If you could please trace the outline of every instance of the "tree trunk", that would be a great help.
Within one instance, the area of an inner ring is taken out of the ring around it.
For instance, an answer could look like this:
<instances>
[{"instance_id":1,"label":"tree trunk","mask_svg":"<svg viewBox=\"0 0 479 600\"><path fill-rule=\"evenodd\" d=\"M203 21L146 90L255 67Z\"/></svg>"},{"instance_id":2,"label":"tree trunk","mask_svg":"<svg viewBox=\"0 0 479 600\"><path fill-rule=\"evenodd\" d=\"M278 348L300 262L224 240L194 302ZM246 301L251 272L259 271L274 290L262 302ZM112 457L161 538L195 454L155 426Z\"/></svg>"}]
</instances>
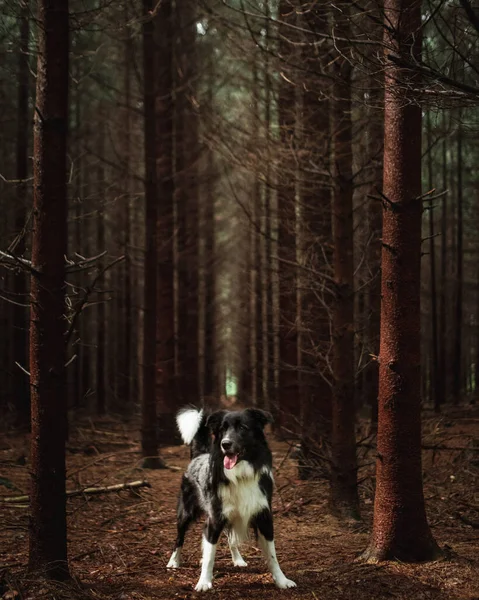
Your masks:
<instances>
[{"instance_id":1,"label":"tree trunk","mask_svg":"<svg viewBox=\"0 0 479 600\"><path fill-rule=\"evenodd\" d=\"M65 440L67 425L66 381L65 290L65 257L67 250L67 227L66 150L68 118L69 9L67 0L40 0L38 4L39 38L34 146L34 210L32 252L32 265L35 271L31 279L30 372L32 412L31 460L31 503L29 561L29 569L40 570L53 579L64 579L69 577L67 557L65 472Z\"/></svg>"},{"instance_id":2,"label":"tree trunk","mask_svg":"<svg viewBox=\"0 0 479 600\"><path fill-rule=\"evenodd\" d=\"M434 205L432 199L429 205L429 248L430 270L430 290L432 341L430 385L435 412L439 412L441 404L439 373L438 334L437 301L436 268L435 243L434 212ZM427 114L427 132L428 154L427 166L428 172L428 192L434 188L433 173L432 139L431 122L431 116L430 111Z\"/></svg>"},{"instance_id":3,"label":"tree trunk","mask_svg":"<svg viewBox=\"0 0 479 600\"><path fill-rule=\"evenodd\" d=\"M438 403L440 407L445 402L447 397L448 383L446 364L448 335L447 337L447 312L448 308L447 297L447 276L448 268L447 237L448 229L447 225L448 215L447 199L448 194L444 193L442 200L441 223L441 278L440 295L439 318L439 358L438 381ZM442 183L443 191L446 192L447 188L447 140L445 135L446 127L446 119L443 115L444 138L442 144Z\"/></svg>"},{"instance_id":4,"label":"tree trunk","mask_svg":"<svg viewBox=\"0 0 479 600\"><path fill-rule=\"evenodd\" d=\"M106 335L106 299L101 297L96 309L97 316L96 355L96 411L98 415L104 415L106 412L106 376L105 369L106 363L105 359ZM98 126L98 155L96 173L96 189L100 200L96 218L96 253L99 254L105 250L105 202L104 198L105 186L105 172L103 163L105 134L104 118L106 118L100 105L98 112L100 119Z\"/></svg>"},{"instance_id":5,"label":"tree trunk","mask_svg":"<svg viewBox=\"0 0 479 600\"><path fill-rule=\"evenodd\" d=\"M155 103L156 52L155 51L154 26L152 18L153 0L143 0L143 83L144 105L144 149L145 171L145 240L146 246L144 264L144 298L143 307L144 311L143 332L143 372L141 446L144 459L143 466L147 468L158 468L164 465L158 454L156 391L156 352L157 316L157 257L158 253L157 232L158 206L158 186L156 164Z\"/></svg>"},{"instance_id":6,"label":"tree trunk","mask_svg":"<svg viewBox=\"0 0 479 600\"><path fill-rule=\"evenodd\" d=\"M278 104L278 116L281 153L278 166L278 259L279 293L279 382L277 404L277 423L279 432L289 437L290 433L298 430L300 408L298 404L299 394L298 367L297 292L296 243L295 185L296 169L294 158L291 154L295 147L296 94L294 86L284 76L280 81ZM292 20L295 25L294 11L289 0L281 0L279 10L280 17L283 22ZM284 71L291 56L292 46L287 43L288 33L280 38L279 51L284 64ZM290 29L285 24L286 32Z\"/></svg>"},{"instance_id":7,"label":"tree trunk","mask_svg":"<svg viewBox=\"0 0 479 600\"><path fill-rule=\"evenodd\" d=\"M198 316L199 312L198 297L198 226L199 208L197 162L199 157L197 101L196 95L196 54L197 50L196 37L196 6L193 0L186 0L176 11L176 20L179 30L176 67L177 79L175 87L177 91L176 118L176 201L178 221L178 353L180 372L177 380L181 401L186 404L197 402L199 397L199 327Z\"/></svg>"},{"instance_id":8,"label":"tree trunk","mask_svg":"<svg viewBox=\"0 0 479 600\"><path fill-rule=\"evenodd\" d=\"M452 368L453 384L453 404L457 405L460 401L463 389L462 364L462 336L463 332L462 328L463 310L463 192L462 188L463 184L463 169L461 112L459 110L457 136L457 230L456 281L455 316L455 322L454 355Z\"/></svg>"},{"instance_id":9,"label":"tree trunk","mask_svg":"<svg viewBox=\"0 0 479 600\"><path fill-rule=\"evenodd\" d=\"M159 207L157 228L158 244L158 259L157 275L158 279L157 314L157 366L156 397L159 416L159 441L163 444L173 444L179 441L176 427L175 416L178 407L176 399L174 378L175 360L175 342L174 264L173 253L174 223L173 136L174 113L173 100L173 71L172 67L173 51L173 17L171 0L167 0L161 4L156 17L156 38L159 61L156 70L156 157Z\"/></svg>"},{"instance_id":10,"label":"tree trunk","mask_svg":"<svg viewBox=\"0 0 479 600\"><path fill-rule=\"evenodd\" d=\"M351 101L351 66L347 58L341 58L336 63L336 78L334 86L333 119L334 158L335 164L332 214L334 248L333 255L335 294L332 314L333 383L332 406L332 425L331 504L333 511L342 518L359 519L359 499L357 487L357 467L355 427L354 386L354 274L353 251L353 172ZM349 15L345 9L337 19L337 28L347 40L350 34Z\"/></svg>"},{"instance_id":11,"label":"tree trunk","mask_svg":"<svg viewBox=\"0 0 479 600\"><path fill-rule=\"evenodd\" d=\"M29 110L28 106L29 96L29 35L30 25L28 0L22 4L20 31L18 69L18 87L16 157L16 177L19 182L17 186L15 214L15 232L18 237L15 249L15 254L22 257L26 247L26 223L28 188L24 182L28 176L28 168ZM13 351L14 361L26 368L28 359L27 318L27 309L20 305L25 304L27 296L27 285L26 274L20 270L14 277L14 291L16 303L13 307ZM28 427L30 423L30 394L28 378L20 368L14 365L14 384L15 402L17 417L17 426Z\"/></svg>"},{"instance_id":12,"label":"tree trunk","mask_svg":"<svg viewBox=\"0 0 479 600\"><path fill-rule=\"evenodd\" d=\"M203 202L204 246L203 264L204 276L204 307L203 372L203 397L208 404L216 405L218 394L216 354L215 350L216 344L215 326L216 320L216 307L215 303L216 273L215 214L215 191L216 175L215 156L212 148L207 148L206 182ZM211 56L208 74L208 109L211 115L215 114L216 110L214 99L215 73L214 50L210 48Z\"/></svg>"},{"instance_id":13,"label":"tree trunk","mask_svg":"<svg viewBox=\"0 0 479 600\"><path fill-rule=\"evenodd\" d=\"M384 182L381 322L377 476L372 539L363 556L370 561L395 559L407 562L429 560L437 557L440 551L430 531L426 518L422 479L420 394L420 268L421 246L421 107L412 96L409 102L404 102L405 89L418 88L417 76L389 62L386 73L385 92ZM419 57L421 46L421 0L385 0L385 34L386 56L391 53L408 61Z\"/></svg>"}]
</instances>

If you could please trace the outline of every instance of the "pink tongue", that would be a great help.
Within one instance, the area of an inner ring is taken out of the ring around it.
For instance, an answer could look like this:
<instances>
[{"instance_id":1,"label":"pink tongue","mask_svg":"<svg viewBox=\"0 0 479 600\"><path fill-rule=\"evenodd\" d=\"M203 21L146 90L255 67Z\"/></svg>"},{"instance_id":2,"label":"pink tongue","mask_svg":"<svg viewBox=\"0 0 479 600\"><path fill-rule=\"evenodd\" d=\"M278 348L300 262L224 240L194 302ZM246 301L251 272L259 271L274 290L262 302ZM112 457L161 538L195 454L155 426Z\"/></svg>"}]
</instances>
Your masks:
<instances>
[{"instance_id":1,"label":"pink tongue","mask_svg":"<svg viewBox=\"0 0 479 600\"><path fill-rule=\"evenodd\" d=\"M238 459L238 455L228 456L226 455L224 458L224 467L227 469L232 469L236 464Z\"/></svg>"}]
</instances>

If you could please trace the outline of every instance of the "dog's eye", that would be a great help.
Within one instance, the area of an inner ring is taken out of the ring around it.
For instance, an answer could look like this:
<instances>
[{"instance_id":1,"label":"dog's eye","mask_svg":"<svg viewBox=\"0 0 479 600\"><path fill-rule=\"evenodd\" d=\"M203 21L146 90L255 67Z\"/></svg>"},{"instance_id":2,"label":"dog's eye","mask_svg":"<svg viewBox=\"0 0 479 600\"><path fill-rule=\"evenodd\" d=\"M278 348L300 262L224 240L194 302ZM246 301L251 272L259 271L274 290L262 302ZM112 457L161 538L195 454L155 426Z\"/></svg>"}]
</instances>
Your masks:
<instances>
[{"instance_id":1,"label":"dog's eye","mask_svg":"<svg viewBox=\"0 0 479 600\"><path fill-rule=\"evenodd\" d=\"M250 428L248 426L244 424L240 424L240 430L242 431L246 431Z\"/></svg>"}]
</instances>

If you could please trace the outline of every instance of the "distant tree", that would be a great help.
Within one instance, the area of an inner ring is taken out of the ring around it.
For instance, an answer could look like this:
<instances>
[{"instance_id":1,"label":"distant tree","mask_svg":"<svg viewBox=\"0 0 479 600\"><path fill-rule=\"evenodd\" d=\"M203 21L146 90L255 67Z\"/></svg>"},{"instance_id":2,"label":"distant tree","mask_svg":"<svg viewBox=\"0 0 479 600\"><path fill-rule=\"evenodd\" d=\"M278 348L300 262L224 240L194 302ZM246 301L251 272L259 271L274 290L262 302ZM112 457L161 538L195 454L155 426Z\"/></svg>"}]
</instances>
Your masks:
<instances>
[{"instance_id":1,"label":"distant tree","mask_svg":"<svg viewBox=\"0 0 479 600\"><path fill-rule=\"evenodd\" d=\"M178 351L179 375L177 379L178 393L182 403L196 403L200 396L199 385L199 279L198 274L199 262L199 195L198 162L199 157L198 80L198 51L196 22L197 18L197 3L191 0L186 0L176 7L175 16L175 25L177 29L175 52L175 117L176 121L175 136L176 155L175 176L175 191L178 237L178 334Z\"/></svg>"},{"instance_id":2,"label":"distant tree","mask_svg":"<svg viewBox=\"0 0 479 600\"><path fill-rule=\"evenodd\" d=\"M291 33L289 24L295 26L295 3L290 0L281 0L279 7L280 28L279 53L284 74L280 80L278 98L278 114L280 145L280 152L278 170L278 260L279 292L279 356L278 419L278 426L285 432L298 430L299 405L299 379L297 318L298 314L296 252L296 221L295 204L296 178L294 157L291 152L296 149L296 135L295 131L296 113L296 88L290 79L291 71L287 68L291 59L293 45L289 40Z\"/></svg>"},{"instance_id":3,"label":"distant tree","mask_svg":"<svg viewBox=\"0 0 479 600\"><path fill-rule=\"evenodd\" d=\"M30 10L28 0L24 0L21 5L20 32L17 83L17 126L16 149L16 171L17 187L15 217L15 226L16 240L14 249L17 255L23 256L26 248L28 186L26 182L29 171L29 162L28 158L30 126L30 112L29 107L30 85L29 60ZM27 310L25 306L25 300L27 296L27 282L25 272L21 270L14 276L14 290L16 303L13 308L13 353L15 361L25 367L28 359L27 320ZM29 424L30 420L30 393L28 380L23 370L16 366L15 371L14 391L16 400L17 416L17 423L22 426Z\"/></svg>"},{"instance_id":4,"label":"distant tree","mask_svg":"<svg viewBox=\"0 0 479 600\"><path fill-rule=\"evenodd\" d=\"M421 459L420 369L420 282L422 201L421 194L421 107L417 99L418 75L387 60L389 56L419 60L421 49L421 0L386 0L384 7L386 56L385 99L384 177L382 275L379 405L377 447L378 455L373 530L369 547L363 557L370 560L424 561L437 557L440 551L430 531L426 517L423 490Z\"/></svg>"},{"instance_id":5,"label":"distant tree","mask_svg":"<svg viewBox=\"0 0 479 600\"><path fill-rule=\"evenodd\" d=\"M156 72L156 97L155 108L156 130L156 157L158 188L158 215L157 228L158 244L157 267L158 286L157 303L157 371L156 394L159 417L160 443L165 444L174 443L177 439L175 415L178 408L175 384L175 302L174 279L174 195L175 191L174 170L174 106L173 91L174 87L173 68L173 60L174 48L173 43L174 19L173 6L171 0L165 0L159 8L156 18L155 44L158 57Z\"/></svg>"},{"instance_id":6,"label":"distant tree","mask_svg":"<svg viewBox=\"0 0 479 600\"><path fill-rule=\"evenodd\" d=\"M341 40L338 44L341 55L335 63L335 74L333 114L334 164L334 184L332 209L334 282L335 290L332 312L332 368L333 372L332 423L331 505L334 512L344 518L359 519L359 499L357 487L357 471L354 393L354 276L353 249L353 140L351 107L351 88L352 68L347 56L348 48ZM346 5L336 18L336 28L342 38L348 40L351 36L349 11Z\"/></svg>"},{"instance_id":7,"label":"distant tree","mask_svg":"<svg viewBox=\"0 0 479 600\"><path fill-rule=\"evenodd\" d=\"M156 395L157 370L156 365L157 350L156 345L157 323L157 282L158 236L157 226L158 214L158 182L156 161L155 92L156 68L157 64L154 33L153 6L152 0L143 0L143 83L144 105L144 150L145 172L145 248L144 271L145 276L143 309L144 313L143 328L143 344L142 369L143 373L141 446L144 459L143 466L147 468L159 468L164 465L158 455L158 447Z\"/></svg>"},{"instance_id":8,"label":"distant tree","mask_svg":"<svg viewBox=\"0 0 479 600\"><path fill-rule=\"evenodd\" d=\"M69 9L68 0L38 0L38 52L34 142L34 197L32 253L30 348L30 378L32 407L30 521L29 568L43 571L49 578L62 579L69 577L67 557L65 473L65 442L67 426L65 306L65 257L67 250L67 189L66 147L68 124Z\"/></svg>"}]
</instances>

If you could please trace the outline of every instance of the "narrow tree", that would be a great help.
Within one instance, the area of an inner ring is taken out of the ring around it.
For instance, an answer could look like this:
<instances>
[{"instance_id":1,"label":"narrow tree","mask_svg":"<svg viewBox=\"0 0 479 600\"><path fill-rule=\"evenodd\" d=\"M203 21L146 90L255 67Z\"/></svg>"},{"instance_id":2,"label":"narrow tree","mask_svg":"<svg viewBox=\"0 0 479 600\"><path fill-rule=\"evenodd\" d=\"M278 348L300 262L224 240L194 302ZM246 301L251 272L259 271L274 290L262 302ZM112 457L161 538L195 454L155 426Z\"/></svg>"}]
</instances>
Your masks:
<instances>
[{"instance_id":1,"label":"narrow tree","mask_svg":"<svg viewBox=\"0 0 479 600\"><path fill-rule=\"evenodd\" d=\"M143 85L144 107L144 149L145 171L145 239L146 243L144 265L145 280L144 285L144 304L142 373L143 377L142 402L142 420L141 441L144 468L158 468L162 466L162 462L158 455L156 394L156 337L157 315L157 256L158 252L157 231L158 207L158 188L156 164L155 105L155 91L156 59L152 0L143 0Z\"/></svg>"},{"instance_id":2,"label":"narrow tree","mask_svg":"<svg viewBox=\"0 0 479 600\"><path fill-rule=\"evenodd\" d=\"M336 62L333 110L334 162L335 166L332 213L333 227L333 254L335 295L332 320L333 374L331 491L331 506L338 515L344 518L359 519L359 500L357 488L357 470L354 399L354 306L353 221L353 173L351 98L351 85L352 67L346 56L347 48L340 48L342 55ZM337 28L343 38L348 39L350 35L349 14L345 7L337 19Z\"/></svg>"},{"instance_id":3,"label":"narrow tree","mask_svg":"<svg viewBox=\"0 0 479 600\"><path fill-rule=\"evenodd\" d=\"M295 166L291 151L295 149L295 127L296 97L295 86L285 76L280 79L278 102L278 116L281 153L278 168L278 254L279 296L279 383L277 403L278 417L277 421L283 433L296 429L299 413L298 346L297 317L298 306L297 299L296 238L295 187ZM292 44L288 43L289 30L287 23L295 24L294 4L288 0L281 0L279 8L279 12L284 35L280 36L279 50L282 61L281 70L288 71L287 66L291 56Z\"/></svg>"},{"instance_id":4,"label":"narrow tree","mask_svg":"<svg viewBox=\"0 0 479 600\"><path fill-rule=\"evenodd\" d=\"M404 561L419 561L433 559L440 551L430 531L426 518L422 479L420 391L420 268L421 246L421 108L411 90L418 87L417 75L398 65L419 58L421 47L421 0L385 0L385 32L386 60L394 59L386 65L385 92L384 179L381 322L377 476L372 539L363 557L370 560L398 559ZM404 100L405 93L410 94L409 101Z\"/></svg>"},{"instance_id":5,"label":"narrow tree","mask_svg":"<svg viewBox=\"0 0 479 600\"><path fill-rule=\"evenodd\" d=\"M160 59L156 69L156 156L159 208L157 225L158 247L157 283L158 287L157 302L157 373L156 396L159 417L160 441L164 444L174 443L177 439L175 416L177 410L174 381L175 351L175 311L173 243L174 237L174 184L173 175L174 169L173 136L174 115L173 102L173 16L171 0L164 0L160 6L156 19L156 49Z\"/></svg>"},{"instance_id":6,"label":"narrow tree","mask_svg":"<svg viewBox=\"0 0 479 600\"><path fill-rule=\"evenodd\" d=\"M16 158L16 177L18 181L17 188L15 214L15 230L17 237L15 247L16 254L21 256L25 250L26 223L28 187L25 181L28 175L28 168L29 110L28 106L30 81L29 72L29 40L30 22L28 1L23 1L21 11L18 69L18 88ZM27 311L24 305L27 292L27 284L25 272L21 271L14 277L14 288L16 303L13 308L13 352L15 361L23 366L27 364L28 357L27 338ZM14 385L15 403L17 410L17 425L26 426L30 421L30 396L28 380L21 368L15 367L15 381Z\"/></svg>"},{"instance_id":7,"label":"narrow tree","mask_svg":"<svg viewBox=\"0 0 479 600\"><path fill-rule=\"evenodd\" d=\"M32 411L31 462L32 476L31 480L29 565L31 569L40 569L50 578L63 579L69 576L67 558L65 473L65 441L67 426L65 306L65 256L67 249L67 227L66 150L68 118L69 9L67 0L38 0L38 52L34 144L34 197L32 255L30 349L30 374Z\"/></svg>"}]
</instances>

